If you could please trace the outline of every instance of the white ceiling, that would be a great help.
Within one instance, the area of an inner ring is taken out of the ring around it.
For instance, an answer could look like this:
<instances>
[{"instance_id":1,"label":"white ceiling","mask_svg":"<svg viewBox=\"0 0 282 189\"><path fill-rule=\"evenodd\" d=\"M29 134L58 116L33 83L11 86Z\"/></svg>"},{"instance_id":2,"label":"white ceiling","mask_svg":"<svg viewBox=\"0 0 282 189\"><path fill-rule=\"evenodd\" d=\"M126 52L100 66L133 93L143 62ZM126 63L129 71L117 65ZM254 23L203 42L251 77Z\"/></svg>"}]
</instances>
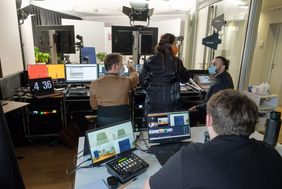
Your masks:
<instances>
[{"instance_id":1,"label":"white ceiling","mask_svg":"<svg viewBox=\"0 0 282 189\"><path fill-rule=\"evenodd\" d=\"M95 20L95 18L108 17L123 17L127 16L122 13L122 7L125 6L130 7L130 2L139 2L148 3L150 9L154 7L153 17L164 16L183 15L196 5L194 5L195 0L31 0L30 3L34 5L42 7L48 9L53 10L80 17L86 20Z\"/></svg>"},{"instance_id":2,"label":"white ceiling","mask_svg":"<svg viewBox=\"0 0 282 189\"><path fill-rule=\"evenodd\" d=\"M195 9L196 5L196 0L24 0L22 2L27 1L31 4L42 7L48 9L53 10L71 15L80 17L85 20L91 20L104 22L110 25L116 22L121 23L128 24L129 20L127 16L122 13L122 7L125 6L130 7L130 2L137 2L148 3L149 9L154 8L153 16L151 17L151 21L156 21L179 18L183 19L185 14L190 10ZM227 11L226 13L226 17L235 18L244 17L248 14L248 10L239 9L235 9L232 7L229 12L228 6L236 2L233 0L224 0L224 6ZM282 6L282 0L263 0L263 10L267 10ZM238 0L237 4L238 3L247 1L245 0Z\"/></svg>"}]
</instances>

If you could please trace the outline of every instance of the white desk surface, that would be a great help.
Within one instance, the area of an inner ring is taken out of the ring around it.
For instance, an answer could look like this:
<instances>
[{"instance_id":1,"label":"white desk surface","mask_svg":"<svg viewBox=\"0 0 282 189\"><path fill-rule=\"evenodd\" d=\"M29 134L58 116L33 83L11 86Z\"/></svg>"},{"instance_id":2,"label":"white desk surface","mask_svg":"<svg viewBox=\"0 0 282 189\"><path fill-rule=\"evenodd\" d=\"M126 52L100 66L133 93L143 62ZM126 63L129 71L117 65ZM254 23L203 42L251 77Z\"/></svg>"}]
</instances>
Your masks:
<instances>
[{"instance_id":1,"label":"white desk surface","mask_svg":"<svg viewBox=\"0 0 282 189\"><path fill-rule=\"evenodd\" d=\"M29 103L22 102L12 101L5 101L5 100L2 102L6 103L8 103L2 106L3 108L4 113L7 113L14 110L25 106L29 104Z\"/></svg>"},{"instance_id":2,"label":"white desk surface","mask_svg":"<svg viewBox=\"0 0 282 189\"><path fill-rule=\"evenodd\" d=\"M76 170L75 180L75 184L74 189L89 189L97 186L97 183L101 183L101 179L105 180L111 175L107 173L106 167L102 166L102 167L87 168ZM138 150L133 152L143 159L149 164L149 168L143 174L139 175L135 181L131 181L119 187L119 189L142 189L145 181L147 179L161 168L161 166L154 155L150 154ZM192 135L190 141L204 143L204 134L203 134L207 127L191 127L191 133ZM78 152L82 151L84 144L84 137L79 137ZM255 131L251 136L251 138L255 138L258 140L263 140L263 135ZM282 156L282 145L279 144L275 147ZM77 164L87 159L91 156L86 156L78 159ZM84 165L89 165L90 161L83 164Z\"/></svg>"}]
</instances>

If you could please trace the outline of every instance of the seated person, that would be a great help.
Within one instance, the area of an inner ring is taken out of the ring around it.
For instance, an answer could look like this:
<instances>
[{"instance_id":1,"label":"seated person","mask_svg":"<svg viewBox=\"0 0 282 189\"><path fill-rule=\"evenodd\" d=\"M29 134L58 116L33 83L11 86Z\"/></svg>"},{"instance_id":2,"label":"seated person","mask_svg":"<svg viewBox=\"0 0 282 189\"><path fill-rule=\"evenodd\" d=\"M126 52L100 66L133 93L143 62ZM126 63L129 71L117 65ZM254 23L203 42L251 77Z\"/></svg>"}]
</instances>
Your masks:
<instances>
[{"instance_id":1,"label":"seated person","mask_svg":"<svg viewBox=\"0 0 282 189\"><path fill-rule=\"evenodd\" d=\"M213 79L213 81L211 85L208 90L204 100L204 103L194 106L189 109L191 121L192 126L196 125L193 123L199 122L204 123L206 114L206 106L207 102L211 96L220 91L226 89L234 89L233 81L231 76L227 71L229 67L229 60L224 57L220 56L216 56L213 61L211 65L208 70L210 75Z\"/></svg>"},{"instance_id":2,"label":"seated person","mask_svg":"<svg viewBox=\"0 0 282 189\"><path fill-rule=\"evenodd\" d=\"M248 188L263 189L267 188L276 189L281 188L282 184L281 180L282 174L282 158L278 152L272 147L262 141L248 138L254 131L258 116L258 106L244 95L232 89L226 89L212 96L208 102L207 107L206 126L211 139L210 141L204 144L200 143L195 143L183 148L168 160L164 166L156 173L147 180L143 189L173 189L208 188L237 189Z\"/></svg>"},{"instance_id":3,"label":"seated person","mask_svg":"<svg viewBox=\"0 0 282 189\"><path fill-rule=\"evenodd\" d=\"M97 110L97 124L99 127L99 116L105 117L117 117L121 112L115 112L115 114L109 115L105 115L103 109L107 109L107 107L114 107L123 106L123 105L128 107L129 103L129 94L130 90L131 90L137 86L139 78L138 74L132 65L128 64L128 68L130 75L129 77L120 76L124 69L122 62L122 55L115 53L106 56L104 63L106 72L105 76L96 80L91 83L90 88L90 104L92 109ZM99 108L101 114L99 115ZM128 120L129 118L129 111L128 113ZM112 122L114 121L109 121Z\"/></svg>"}]
</instances>

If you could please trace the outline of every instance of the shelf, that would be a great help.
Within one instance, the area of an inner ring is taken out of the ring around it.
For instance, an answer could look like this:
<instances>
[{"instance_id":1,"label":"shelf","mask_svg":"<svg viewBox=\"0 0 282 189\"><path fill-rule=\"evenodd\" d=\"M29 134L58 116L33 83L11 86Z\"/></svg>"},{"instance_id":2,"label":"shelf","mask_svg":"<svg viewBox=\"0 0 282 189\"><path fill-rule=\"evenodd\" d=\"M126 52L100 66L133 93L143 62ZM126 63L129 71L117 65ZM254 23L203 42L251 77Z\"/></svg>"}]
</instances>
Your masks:
<instances>
[{"instance_id":1,"label":"shelf","mask_svg":"<svg viewBox=\"0 0 282 189\"><path fill-rule=\"evenodd\" d=\"M250 99L258 106L259 111L271 111L275 109L277 107L278 103L278 95L274 94L266 95L261 95L245 91L243 93Z\"/></svg>"}]
</instances>

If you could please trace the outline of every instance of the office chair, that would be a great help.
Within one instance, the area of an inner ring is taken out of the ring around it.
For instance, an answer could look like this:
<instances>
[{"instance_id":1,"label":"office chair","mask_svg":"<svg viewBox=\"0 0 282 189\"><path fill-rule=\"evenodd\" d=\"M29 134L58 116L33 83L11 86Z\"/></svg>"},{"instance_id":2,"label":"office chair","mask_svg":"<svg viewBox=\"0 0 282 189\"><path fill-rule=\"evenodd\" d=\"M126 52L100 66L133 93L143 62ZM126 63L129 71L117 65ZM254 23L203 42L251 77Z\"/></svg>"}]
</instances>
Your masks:
<instances>
[{"instance_id":1,"label":"office chair","mask_svg":"<svg viewBox=\"0 0 282 189\"><path fill-rule=\"evenodd\" d=\"M117 106L98 106L97 111L97 116L96 123L97 127L105 126L127 120L131 119L130 118L129 105L119 105Z\"/></svg>"}]
</instances>

